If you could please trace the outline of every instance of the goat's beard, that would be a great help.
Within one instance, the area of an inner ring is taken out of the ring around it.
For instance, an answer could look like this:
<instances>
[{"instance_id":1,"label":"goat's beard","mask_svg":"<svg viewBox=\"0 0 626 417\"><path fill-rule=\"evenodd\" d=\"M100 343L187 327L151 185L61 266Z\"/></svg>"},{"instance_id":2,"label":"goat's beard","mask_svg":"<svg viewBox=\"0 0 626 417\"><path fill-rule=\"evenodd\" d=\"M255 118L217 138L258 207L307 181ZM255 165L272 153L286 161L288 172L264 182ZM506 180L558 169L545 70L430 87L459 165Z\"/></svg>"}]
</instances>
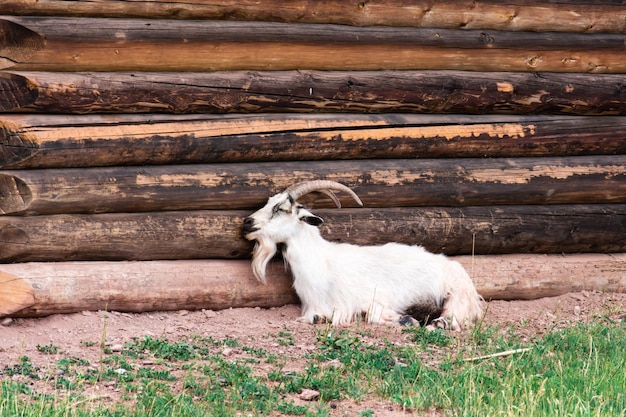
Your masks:
<instances>
[{"instance_id":1,"label":"goat's beard","mask_svg":"<svg viewBox=\"0 0 626 417\"><path fill-rule=\"evenodd\" d=\"M261 237L256 239L256 244L253 251L252 266L253 274L258 280L264 284L267 284L266 275L266 268L270 260L273 258L277 251L277 245L271 240L267 240Z\"/></svg>"}]
</instances>

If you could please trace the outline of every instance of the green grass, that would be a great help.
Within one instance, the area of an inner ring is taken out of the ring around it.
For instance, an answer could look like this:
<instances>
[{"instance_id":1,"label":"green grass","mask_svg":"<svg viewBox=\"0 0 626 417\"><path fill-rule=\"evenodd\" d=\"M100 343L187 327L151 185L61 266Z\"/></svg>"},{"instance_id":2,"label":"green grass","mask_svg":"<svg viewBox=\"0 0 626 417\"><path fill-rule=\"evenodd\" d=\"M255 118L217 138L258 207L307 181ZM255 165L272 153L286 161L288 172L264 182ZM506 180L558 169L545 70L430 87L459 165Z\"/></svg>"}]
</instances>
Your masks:
<instances>
[{"instance_id":1,"label":"green grass","mask_svg":"<svg viewBox=\"0 0 626 417\"><path fill-rule=\"evenodd\" d=\"M361 403L370 398L413 410L438 410L442 415L463 416L624 416L626 408L626 328L624 324L600 321L553 331L535 340L523 342L512 329L480 327L464 337L440 331L429 332L417 327L405 330L406 343L396 344L380 339L373 346L366 327L356 331L338 330L328 327L319 330L315 350L306 354L299 372L285 366L295 359L257 347L250 347L235 339L214 340L210 338L191 337L187 341L145 337L134 340L117 353L103 351L101 363L97 366L78 356L63 355L62 347L42 346L39 354L57 355L56 366L39 370L26 355L0 369L0 416L185 416L284 415L329 416L336 401L350 401L357 406L356 416L374 416L375 412ZM294 334L282 331L270 338L280 347L294 346ZM295 401L296 395L306 388L320 392L319 400L307 403ZM103 385L119 393L115 401L90 395ZM501 357L474 358L520 348L529 350ZM99 349L95 344L85 343L84 349Z\"/></svg>"}]
</instances>

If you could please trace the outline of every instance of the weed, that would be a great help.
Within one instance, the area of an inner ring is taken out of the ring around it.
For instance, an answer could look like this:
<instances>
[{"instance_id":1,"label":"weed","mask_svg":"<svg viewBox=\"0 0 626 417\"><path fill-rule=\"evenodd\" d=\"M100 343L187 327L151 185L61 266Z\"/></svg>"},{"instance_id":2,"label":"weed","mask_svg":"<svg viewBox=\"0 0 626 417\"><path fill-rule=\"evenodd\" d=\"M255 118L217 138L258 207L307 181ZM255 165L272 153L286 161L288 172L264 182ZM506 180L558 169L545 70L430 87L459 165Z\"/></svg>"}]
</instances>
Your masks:
<instances>
[{"instance_id":1,"label":"weed","mask_svg":"<svg viewBox=\"0 0 626 417\"><path fill-rule=\"evenodd\" d=\"M411 341L418 344L423 347L426 347L430 345L434 345L440 347L448 346L454 340L444 329L438 329L430 330L421 326L410 326L403 329L403 332L409 335Z\"/></svg>"},{"instance_id":2,"label":"weed","mask_svg":"<svg viewBox=\"0 0 626 417\"><path fill-rule=\"evenodd\" d=\"M292 346L294 345L294 341L292 333L280 331L278 335L277 342L279 345L286 346Z\"/></svg>"},{"instance_id":3,"label":"weed","mask_svg":"<svg viewBox=\"0 0 626 417\"><path fill-rule=\"evenodd\" d=\"M132 343L126 344L125 354L139 357L143 357L144 352L148 352L158 358L169 360L183 361L199 357L200 353L196 347L184 341L171 343L165 339L156 339L149 337L145 337L141 339L134 338Z\"/></svg>"},{"instance_id":4,"label":"weed","mask_svg":"<svg viewBox=\"0 0 626 417\"><path fill-rule=\"evenodd\" d=\"M497 354L520 347L520 340L513 328L503 329L481 325L465 338L441 331L430 332L417 328L405 330L412 345L387 343L367 344L361 330L354 331L326 328L318 332L316 350L306 355L304 366L295 368L288 357L278 356L262 348L245 346L237 339L193 338L175 341L146 337L129 342L120 353L112 354L103 352L99 370L78 355L59 358L56 369L37 370L26 355L0 371L6 378L0 379L0 417L19 415L60 417L107 416L192 416L271 415L326 416L333 401L350 399L358 403L364 398L374 397L402 408L417 411L433 409L459 416L488 415L566 415L570 416L621 415L626 407L626 377L623 371L626 360L626 329L619 323L602 321L554 331L525 345L526 349L502 356ZM122 393L117 403L85 399L84 391L103 384ZM320 392L319 401L304 404L296 404L292 398L306 388ZM287 344L295 340L290 332L284 330L272 337ZM364 417L373 416L375 411L365 407L352 414ZM39 389L46 385L54 392L50 395L39 394ZM239 347L225 356L223 347Z\"/></svg>"},{"instance_id":5,"label":"weed","mask_svg":"<svg viewBox=\"0 0 626 417\"><path fill-rule=\"evenodd\" d=\"M6 365L2 373L9 376L18 375L25 376L34 380L41 379L37 372L39 371L33 366L31 360L26 356L22 356L20 359L20 363L12 366Z\"/></svg>"},{"instance_id":6,"label":"weed","mask_svg":"<svg viewBox=\"0 0 626 417\"><path fill-rule=\"evenodd\" d=\"M41 352L45 354L55 354L59 353L59 348L56 346L52 344L44 345L39 345L38 343L36 347L39 352Z\"/></svg>"}]
</instances>

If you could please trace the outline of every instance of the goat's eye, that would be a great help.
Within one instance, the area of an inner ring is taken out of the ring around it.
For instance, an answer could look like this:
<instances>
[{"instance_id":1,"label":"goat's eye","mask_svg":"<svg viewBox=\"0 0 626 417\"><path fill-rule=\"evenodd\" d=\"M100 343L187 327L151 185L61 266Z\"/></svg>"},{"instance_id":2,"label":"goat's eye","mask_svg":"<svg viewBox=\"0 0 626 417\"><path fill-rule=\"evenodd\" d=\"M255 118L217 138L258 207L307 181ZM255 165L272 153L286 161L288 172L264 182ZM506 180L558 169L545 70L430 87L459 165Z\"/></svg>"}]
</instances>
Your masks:
<instances>
[{"instance_id":1,"label":"goat's eye","mask_svg":"<svg viewBox=\"0 0 626 417\"><path fill-rule=\"evenodd\" d=\"M276 204L272 209L272 214L275 215L279 213L280 212L288 213L289 211L285 205L283 204Z\"/></svg>"}]
</instances>

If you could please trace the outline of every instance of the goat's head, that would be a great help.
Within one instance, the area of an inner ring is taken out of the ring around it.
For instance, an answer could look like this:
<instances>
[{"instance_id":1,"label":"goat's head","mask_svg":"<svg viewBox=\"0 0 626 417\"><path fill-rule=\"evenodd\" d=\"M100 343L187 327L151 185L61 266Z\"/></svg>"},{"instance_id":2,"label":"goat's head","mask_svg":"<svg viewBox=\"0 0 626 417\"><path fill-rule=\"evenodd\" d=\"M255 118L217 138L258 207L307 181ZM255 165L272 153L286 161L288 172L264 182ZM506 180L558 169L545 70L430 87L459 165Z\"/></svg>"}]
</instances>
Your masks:
<instances>
[{"instance_id":1,"label":"goat's head","mask_svg":"<svg viewBox=\"0 0 626 417\"><path fill-rule=\"evenodd\" d=\"M284 191L269 198L265 206L248 217L244 219L242 230L244 237L249 240L256 240L252 264L254 274L260 281L265 282L265 271L267 264L275 254L277 250L277 244L284 243L290 238L297 235L299 229L307 225L318 226L323 223L323 220L306 209L302 205L297 203L298 199L312 192L319 192L323 193L333 200L337 207L342 207L334 192L343 191L349 194L358 204L362 205L360 198L347 186L333 181L317 180L298 183L291 186Z\"/></svg>"}]
</instances>

